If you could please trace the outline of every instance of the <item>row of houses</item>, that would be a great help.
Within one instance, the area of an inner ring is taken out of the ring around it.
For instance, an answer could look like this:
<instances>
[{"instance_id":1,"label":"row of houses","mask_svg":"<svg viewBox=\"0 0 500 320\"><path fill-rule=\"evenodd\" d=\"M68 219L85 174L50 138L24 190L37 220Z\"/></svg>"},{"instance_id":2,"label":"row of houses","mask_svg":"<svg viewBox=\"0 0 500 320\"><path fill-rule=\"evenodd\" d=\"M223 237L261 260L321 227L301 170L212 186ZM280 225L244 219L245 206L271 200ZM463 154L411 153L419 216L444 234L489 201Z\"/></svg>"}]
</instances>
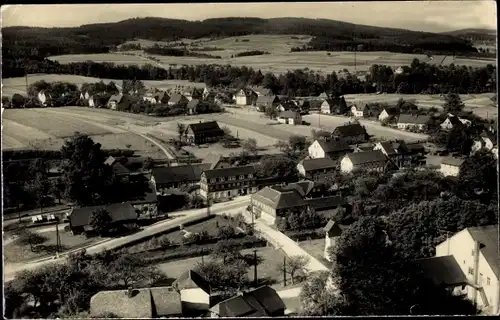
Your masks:
<instances>
[{"instance_id":1,"label":"row of houses","mask_svg":"<svg viewBox=\"0 0 500 320\"><path fill-rule=\"evenodd\" d=\"M182 317L203 317L214 318L237 317L276 317L285 316L286 305L274 289L266 285L247 291L243 291L228 299L221 301L219 293L213 291L209 282L193 270L187 270L174 281L171 286L121 290L101 291L90 298L90 312L91 316L113 315L122 318L159 318Z\"/></svg>"}]
</instances>

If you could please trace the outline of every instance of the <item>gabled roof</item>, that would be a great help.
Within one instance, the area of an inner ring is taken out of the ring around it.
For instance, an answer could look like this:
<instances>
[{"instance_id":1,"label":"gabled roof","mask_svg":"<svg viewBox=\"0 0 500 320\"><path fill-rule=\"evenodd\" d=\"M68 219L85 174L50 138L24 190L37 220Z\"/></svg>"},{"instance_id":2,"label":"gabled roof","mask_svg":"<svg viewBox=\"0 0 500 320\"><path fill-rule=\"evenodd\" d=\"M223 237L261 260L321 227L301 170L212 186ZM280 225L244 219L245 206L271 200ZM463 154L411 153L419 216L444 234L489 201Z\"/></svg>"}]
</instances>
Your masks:
<instances>
[{"instance_id":1,"label":"gabled roof","mask_svg":"<svg viewBox=\"0 0 500 320\"><path fill-rule=\"evenodd\" d=\"M239 90L236 93L236 95L239 95L243 94L247 97L249 97L255 94L251 89L247 88L243 88Z\"/></svg>"},{"instance_id":2,"label":"gabled roof","mask_svg":"<svg viewBox=\"0 0 500 320\"><path fill-rule=\"evenodd\" d=\"M189 109L196 109L197 105L198 106L200 102L200 100L196 99L192 99L192 100L188 102L187 107Z\"/></svg>"},{"instance_id":3,"label":"gabled roof","mask_svg":"<svg viewBox=\"0 0 500 320\"><path fill-rule=\"evenodd\" d=\"M215 168L220 162L224 160L223 156L219 154L216 154L212 153L206 156L202 163L210 164L209 169L211 170Z\"/></svg>"},{"instance_id":4,"label":"gabled roof","mask_svg":"<svg viewBox=\"0 0 500 320\"><path fill-rule=\"evenodd\" d=\"M144 188L144 190L140 190L134 189L134 194L132 194L127 198L127 202L128 202L133 205L140 204L148 204L157 203L158 199L156 192L155 186L150 182L147 183L147 188Z\"/></svg>"},{"instance_id":5,"label":"gabled roof","mask_svg":"<svg viewBox=\"0 0 500 320\"><path fill-rule=\"evenodd\" d=\"M385 154L390 155L388 156L392 155L397 154L397 152L394 147L392 143L388 141L384 141L379 143Z\"/></svg>"},{"instance_id":6,"label":"gabled roof","mask_svg":"<svg viewBox=\"0 0 500 320\"><path fill-rule=\"evenodd\" d=\"M275 290L268 286L264 286L231 298L221 302L211 309L218 313L218 317L265 317L276 313L281 310L285 310L286 306Z\"/></svg>"},{"instance_id":7,"label":"gabled roof","mask_svg":"<svg viewBox=\"0 0 500 320\"><path fill-rule=\"evenodd\" d=\"M329 98L324 101L325 102L327 102L330 107L331 108L335 107L339 107L342 106L343 103L345 103L345 101L344 97L339 97L335 98Z\"/></svg>"},{"instance_id":8,"label":"gabled roof","mask_svg":"<svg viewBox=\"0 0 500 320\"><path fill-rule=\"evenodd\" d=\"M422 115L414 116L410 114L400 114L398 121L398 123L407 124L426 124L430 121L431 117L429 116Z\"/></svg>"},{"instance_id":9,"label":"gabled roof","mask_svg":"<svg viewBox=\"0 0 500 320\"><path fill-rule=\"evenodd\" d=\"M93 211L103 207L110 215L113 221L116 222L136 219L137 215L136 211L130 203L116 203L114 204L99 206L93 206L77 208L73 209L70 215L70 223L72 227L76 227L85 226L89 225L91 216Z\"/></svg>"},{"instance_id":10,"label":"gabled roof","mask_svg":"<svg viewBox=\"0 0 500 320\"><path fill-rule=\"evenodd\" d=\"M318 97L318 98L325 99L329 99L329 95L325 92L321 93Z\"/></svg>"},{"instance_id":11,"label":"gabled roof","mask_svg":"<svg viewBox=\"0 0 500 320\"><path fill-rule=\"evenodd\" d=\"M337 128L333 131L337 133L341 136L346 137L356 136L364 134L366 135L367 133L365 128L359 124L357 123L353 123L355 124L349 124L341 126L335 127Z\"/></svg>"},{"instance_id":12,"label":"gabled roof","mask_svg":"<svg viewBox=\"0 0 500 320\"><path fill-rule=\"evenodd\" d=\"M194 134L198 134L202 133L213 132L223 133L223 130L221 129L216 121L208 121L206 122L192 123L187 126L192 130Z\"/></svg>"},{"instance_id":13,"label":"gabled roof","mask_svg":"<svg viewBox=\"0 0 500 320\"><path fill-rule=\"evenodd\" d=\"M273 186L272 188L278 191L282 191L295 190L303 197L307 196L313 189L316 185L316 183L312 181L306 180L302 180L294 183L290 183L285 186L281 187Z\"/></svg>"},{"instance_id":14,"label":"gabled roof","mask_svg":"<svg viewBox=\"0 0 500 320\"><path fill-rule=\"evenodd\" d=\"M257 97L256 104L270 104L279 100L277 96L274 95L270 96L264 95L262 95Z\"/></svg>"},{"instance_id":15,"label":"gabled roof","mask_svg":"<svg viewBox=\"0 0 500 320\"><path fill-rule=\"evenodd\" d=\"M323 229L326 233L328 233L330 237L333 237L340 236L344 227L339 224L336 222L330 219L327 224Z\"/></svg>"},{"instance_id":16,"label":"gabled roof","mask_svg":"<svg viewBox=\"0 0 500 320\"><path fill-rule=\"evenodd\" d=\"M498 229L498 225L490 225L486 226L466 228L471 235L474 240L480 242L480 250L486 260L498 279L500 279L500 266L498 254L499 245L498 236L499 236Z\"/></svg>"},{"instance_id":17,"label":"gabled roof","mask_svg":"<svg viewBox=\"0 0 500 320\"><path fill-rule=\"evenodd\" d=\"M451 157L444 157L441 162L441 164L442 164L459 167L463 164L464 160L463 159L459 159Z\"/></svg>"},{"instance_id":18,"label":"gabled roof","mask_svg":"<svg viewBox=\"0 0 500 320\"><path fill-rule=\"evenodd\" d=\"M288 111L283 111L279 113L278 117L281 118L295 118L301 115L300 114L300 113L295 111L287 110Z\"/></svg>"},{"instance_id":19,"label":"gabled roof","mask_svg":"<svg viewBox=\"0 0 500 320\"><path fill-rule=\"evenodd\" d=\"M90 301L90 310L92 315L98 316L110 313L122 318L151 318L161 316L177 316L182 315L182 307L180 295L176 290L171 287L155 287L153 288L133 289L131 298L128 295L128 290L123 290L103 291L99 292L93 296Z\"/></svg>"},{"instance_id":20,"label":"gabled roof","mask_svg":"<svg viewBox=\"0 0 500 320\"><path fill-rule=\"evenodd\" d=\"M323 140L316 140L321 147L324 151L326 153L330 153L342 151L346 151L351 150L350 146L345 141L341 140L331 140L327 141Z\"/></svg>"},{"instance_id":21,"label":"gabled roof","mask_svg":"<svg viewBox=\"0 0 500 320\"><path fill-rule=\"evenodd\" d=\"M210 294L211 290L210 288L210 284L196 272L192 270L187 270L178 277L174 282L172 286L178 290L190 289L194 289L198 288L202 289L206 293Z\"/></svg>"},{"instance_id":22,"label":"gabled roof","mask_svg":"<svg viewBox=\"0 0 500 320\"><path fill-rule=\"evenodd\" d=\"M315 170L328 169L335 168L337 163L333 160L329 158L316 158L314 159L305 159L300 162L304 168L306 172L309 171Z\"/></svg>"},{"instance_id":23,"label":"gabled roof","mask_svg":"<svg viewBox=\"0 0 500 320\"><path fill-rule=\"evenodd\" d=\"M108 102L113 102L113 101L117 103L120 103L122 100L124 96L121 94L116 94L118 95L113 95L109 98Z\"/></svg>"},{"instance_id":24,"label":"gabled roof","mask_svg":"<svg viewBox=\"0 0 500 320\"><path fill-rule=\"evenodd\" d=\"M156 184L173 183L182 182L186 182L199 181L202 173L204 169L204 166L200 164L193 165L185 165L165 167L158 167L152 168L152 176L154 177Z\"/></svg>"},{"instance_id":25,"label":"gabled roof","mask_svg":"<svg viewBox=\"0 0 500 320\"><path fill-rule=\"evenodd\" d=\"M275 209L285 209L299 207L303 206L307 204L302 198L301 194L296 190L277 190L277 188L266 187L256 193L252 194L252 199L266 204Z\"/></svg>"},{"instance_id":26,"label":"gabled roof","mask_svg":"<svg viewBox=\"0 0 500 320\"><path fill-rule=\"evenodd\" d=\"M288 101L285 102L282 102L278 105L280 106L286 111L294 109L299 105L292 102Z\"/></svg>"},{"instance_id":27,"label":"gabled roof","mask_svg":"<svg viewBox=\"0 0 500 320\"><path fill-rule=\"evenodd\" d=\"M449 116L448 118L447 116L447 121L448 119L450 123L451 123L454 128L456 126L461 127L465 125L460 121L460 119L458 117L454 116Z\"/></svg>"},{"instance_id":28,"label":"gabled roof","mask_svg":"<svg viewBox=\"0 0 500 320\"><path fill-rule=\"evenodd\" d=\"M311 207L318 211L335 208L346 204L346 201L343 197L339 196L327 196L329 197L324 197L309 199L305 200Z\"/></svg>"},{"instance_id":29,"label":"gabled roof","mask_svg":"<svg viewBox=\"0 0 500 320\"><path fill-rule=\"evenodd\" d=\"M175 103L179 103L182 99L186 99L187 98L183 95L178 93L172 93L170 97L169 103L170 102Z\"/></svg>"},{"instance_id":30,"label":"gabled roof","mask_svg":"<svg viewBox=\"0 0 500 320\"><path fill-rule=\"evenodd\" d=\"M461 269L458 263L453 255L447 255L449 256L434 257L422 259L415 260L415 263L419 265L423 270L428 278L436 285L447 285L451 286L455 285L459 285L467 283L467 279L465 275Z\"/></svg>"},{"instance_id":31,"label":"gabled roof","mask_svg":"<svg viewBox=\"0 0 500 320\"><path fill-rule=\"evenodd\" d=\"M105 160L104 164L107 165L111 166L112 165L116 162L116 159L114 157L110 156Z\"/></svg>"},{"instance_id":32,"label":"gabled roof","mask_svg":"<svg viewBox=\"0 0 500 320\"><path fill-rule=\"evenodd\" d=\"M374 151L360 152L347 154L346 157L348 157L354 165L358 165L375 162L379 162L386 161L386 156L379 150L372 150Z\"/></svg>"},{"instance_id":33,"label":"gabled roof","mask_svg":"<svg viewBox=\"0 0 500 320\"><path fill-rule=\"evenodd\" d=\"M234 167L226 168L221 168L217 169L207 170L204 172L205 176L207 179L211 179L221 177L238 176L243 175L254 174L255 170L254 166L249 165L251 166Z\"/></svg>"}]
</instances>

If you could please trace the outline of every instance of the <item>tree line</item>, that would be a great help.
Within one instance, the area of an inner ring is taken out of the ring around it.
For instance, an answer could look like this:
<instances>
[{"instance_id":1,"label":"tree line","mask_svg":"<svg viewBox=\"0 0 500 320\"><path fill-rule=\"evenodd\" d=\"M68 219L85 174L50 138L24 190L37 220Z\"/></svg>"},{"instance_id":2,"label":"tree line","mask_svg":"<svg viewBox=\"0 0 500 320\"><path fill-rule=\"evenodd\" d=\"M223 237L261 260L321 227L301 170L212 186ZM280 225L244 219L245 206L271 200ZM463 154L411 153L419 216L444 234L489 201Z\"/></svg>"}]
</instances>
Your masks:
<instances>
[{"instance_id":1,"label":"tree line","mask_svg":"<svg viewBox=\"0 0 500 320\"><path fill-rule=\"evenodd\" d=\"M150 54L168 56L172 56L179 57L183 56L192 57L205 58L216 59L220 59L223 57L209 54L205 53L197 52L190 51L186 49L168 47L164 46L160 46L156 43L154 46L142 49L144 52Z\"/></svg>"}]
</instances>

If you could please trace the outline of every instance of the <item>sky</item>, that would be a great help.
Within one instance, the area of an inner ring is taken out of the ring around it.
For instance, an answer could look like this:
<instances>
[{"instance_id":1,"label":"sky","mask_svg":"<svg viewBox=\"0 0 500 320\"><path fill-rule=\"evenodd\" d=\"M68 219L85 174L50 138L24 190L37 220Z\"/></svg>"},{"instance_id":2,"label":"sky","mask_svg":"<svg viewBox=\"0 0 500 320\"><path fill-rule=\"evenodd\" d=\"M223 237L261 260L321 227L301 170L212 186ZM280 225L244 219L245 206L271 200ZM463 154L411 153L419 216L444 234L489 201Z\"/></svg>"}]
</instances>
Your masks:
<instances>
[{"instance_id":1,"label":"sky","mask_svg":"<svg viewBox=\"0 0 500 320\"><path fill-rule=\"evenodd\" d=\"M481 28L496 29L497 22L496 15L496 3L492 0L472 0L470 1L396 1L364 2L330 2L322 3L318 2L258 3L205 3L197 4L193 3L173 4L75 4L53 5L6 5L1 7L1 18L2 26L70 27L95 23L114 22L137 17L158 17L191 20L203 20L208 18L227 17L256 17L260 18L289 17L322 18L368 25L401 28L420 31L441 32L467 28Z\"/></svg>"}]
</instances>

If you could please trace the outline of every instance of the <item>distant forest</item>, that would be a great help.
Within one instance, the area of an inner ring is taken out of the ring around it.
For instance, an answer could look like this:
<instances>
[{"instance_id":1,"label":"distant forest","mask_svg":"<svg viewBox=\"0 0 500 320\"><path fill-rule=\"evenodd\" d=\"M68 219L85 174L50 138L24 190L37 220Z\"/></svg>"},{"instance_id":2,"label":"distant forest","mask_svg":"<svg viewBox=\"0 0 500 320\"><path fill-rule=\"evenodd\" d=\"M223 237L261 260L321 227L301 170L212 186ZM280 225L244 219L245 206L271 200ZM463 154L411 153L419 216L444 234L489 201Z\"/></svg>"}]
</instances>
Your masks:
<instances>
[{"instance_id":1,"label":"distant forest","mask_svg":"<svg viewBox=\"0 0 500 320\"><path fill-rule=\"evenodd\" d=\"M42 59L51 55L101 53L108 52L124 42L138 38L156 41L176 41L184 38L195 39L204 37L215 38L256 34L298 34L309 35L314 37L308 46L295 50L347 50L355 48L366 51L385 50L396 52L422 52L447 54L453 52L471 54L477 52L470 41L453 35L419 32L400 29L367 26L325 19L285 18L264 19L254 18L220 18L201 21L192 21L157 18L137 18L114 23L94 24L71 28L48 28L10 27L2 29L3 45L3 60L18 59Z\"/></svg>"}]
</instances>

